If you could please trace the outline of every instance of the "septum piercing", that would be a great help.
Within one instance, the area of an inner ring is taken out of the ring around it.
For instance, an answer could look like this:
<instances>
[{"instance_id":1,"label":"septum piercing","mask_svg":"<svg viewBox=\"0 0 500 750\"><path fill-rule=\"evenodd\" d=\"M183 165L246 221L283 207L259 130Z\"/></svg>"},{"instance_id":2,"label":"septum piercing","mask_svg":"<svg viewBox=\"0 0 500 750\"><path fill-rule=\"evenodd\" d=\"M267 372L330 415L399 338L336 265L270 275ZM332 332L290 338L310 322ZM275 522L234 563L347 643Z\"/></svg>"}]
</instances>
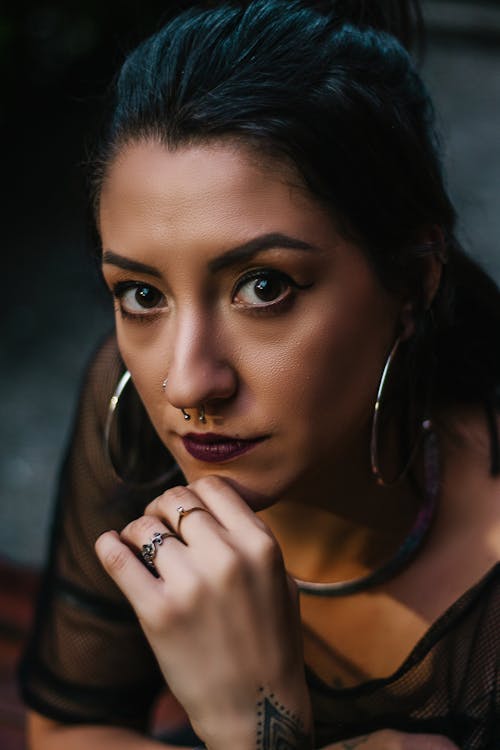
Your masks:
<instances>
[{"instance_id":1,"label":"septum piercing","mask_svg":"<svg viewBox=\"0 0 500 750\"><path fill-rule=\"evenodd\" d=\"M206 423L205 408L203 404L198 408L199 415L198 417L198 421L204 424ZM180 409L186 421L190 421L191 417L191 415L183 408Z\"/></svg>"},{"instance_id":2,"label":"septum piercing","mask_svg":"<svg viewBox=\"0 0 500 750\"><path fill-rule=\"evenodd\" d=\"M198 408L199 414L198 419L201 423L206 424L205 406L203 404ZM191 416L184 408L180 408L182 413L185 421L191 421ZM168 378L167 376L162 383L162 388L165 392L167 386Z\"/></svg>"}]
</instances>

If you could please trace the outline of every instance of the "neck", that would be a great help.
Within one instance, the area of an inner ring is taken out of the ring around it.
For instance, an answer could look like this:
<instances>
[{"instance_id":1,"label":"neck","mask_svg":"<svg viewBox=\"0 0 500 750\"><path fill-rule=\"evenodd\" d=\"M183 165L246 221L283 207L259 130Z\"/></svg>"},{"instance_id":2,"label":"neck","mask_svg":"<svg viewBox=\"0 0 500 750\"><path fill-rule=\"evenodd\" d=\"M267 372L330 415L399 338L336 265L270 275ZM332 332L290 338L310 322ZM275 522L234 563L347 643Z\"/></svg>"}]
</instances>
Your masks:
<instances>
[{"instance_id":1,"label":"neck","mask_svg":"<svg viewBox=\"0 0 500 750\"><path fill-rule=\"evenodd\" d=\"M382 564L393 555L412 526L421 500L420 494L408 480L403 480L391 487L379 486L372 475L365 457L361 460L353 460L352 451L348 461L343 456L330 465L324 476L315 475L314 485L305 479L293 498L284 499L262 512L261 516L271 528L281 546L287 568L297 577L308 580L327 581L348 579L367 574Z\"/></svg>"}]
</instances>

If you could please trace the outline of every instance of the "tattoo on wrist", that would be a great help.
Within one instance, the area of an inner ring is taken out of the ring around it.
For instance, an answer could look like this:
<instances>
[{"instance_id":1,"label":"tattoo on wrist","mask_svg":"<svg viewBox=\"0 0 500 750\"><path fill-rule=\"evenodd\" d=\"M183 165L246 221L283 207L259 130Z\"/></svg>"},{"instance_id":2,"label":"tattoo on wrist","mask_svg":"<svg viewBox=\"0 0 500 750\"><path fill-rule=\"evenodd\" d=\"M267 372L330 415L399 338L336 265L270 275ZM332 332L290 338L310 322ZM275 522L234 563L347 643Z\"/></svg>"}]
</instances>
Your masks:
<instances>
[{"instance_id":1,"label":"tattoo on wrist","mask_svg":"<svg viewBox=\"0 0 500 750\"><path fill-rule=\"evenodd\" d=\"M257 735L256 750L312 750L312 738L305 730L301 719L278 701L273 693L266 694L264 688L260 688L257 706Z\"/></svg>"}]
</instances>

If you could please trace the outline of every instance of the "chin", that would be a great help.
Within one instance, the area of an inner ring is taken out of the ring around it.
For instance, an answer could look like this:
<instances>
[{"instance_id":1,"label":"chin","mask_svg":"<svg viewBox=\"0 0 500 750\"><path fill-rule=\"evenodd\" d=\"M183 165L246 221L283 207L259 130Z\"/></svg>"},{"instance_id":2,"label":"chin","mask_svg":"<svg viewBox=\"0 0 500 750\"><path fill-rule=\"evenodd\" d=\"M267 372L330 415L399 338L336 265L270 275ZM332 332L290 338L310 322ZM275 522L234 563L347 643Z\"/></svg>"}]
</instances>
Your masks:
<instances>
[{"instance_id":1,"label":"chin","mask_svg":"<svg viewBox=\"0 0 500 750\"><path fill-rule=\"evenodd\" d=\"M262 511L274 505L278 500L276 496L270 496L268 492L264 493L250 487L246 484L234 478L226 476L221 477L233 488L254 512Z\"/></svg>"},{"instance_id":2,"label":"chin","mask_svg":"<svg viewBox=\"0 0 500 750\"><path fill-rule=\"evenodd\" d=\"M264 492L252 487L250 482L239 479L216 470L201 472L197 472L187 470L183 472L189 484L204 477L212 475L223 479L247 504L254 512L265 510L278 502L278 493L270 495L269 491Z\"/></svg>"}]
</instances>

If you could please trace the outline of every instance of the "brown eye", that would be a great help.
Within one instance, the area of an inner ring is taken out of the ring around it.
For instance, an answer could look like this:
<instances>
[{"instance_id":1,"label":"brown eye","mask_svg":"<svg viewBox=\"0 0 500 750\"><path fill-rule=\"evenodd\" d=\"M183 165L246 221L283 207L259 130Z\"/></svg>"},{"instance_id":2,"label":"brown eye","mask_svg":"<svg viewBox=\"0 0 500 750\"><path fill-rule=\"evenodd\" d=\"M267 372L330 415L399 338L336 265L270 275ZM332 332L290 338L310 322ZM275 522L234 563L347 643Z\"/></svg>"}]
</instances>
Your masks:
<instances>
[{"instance_id":1,"label":"brown eye","mask_svg":"<svg viewBox=\"0 0 500 750\"><path fill-rule=\"evenodd\" d=\"M118 300L122 314L137 317L148 315L166 307L167 305L164 295L158 289L151 285L138 282L125 282L117 285L114 289L114 294Z\"/></svg>"},{"instance_id":2,"label":"brown eye","mask_svg":"<svg viewBox=\"0 0 500 750\"><path fill-rule=\"evenodd\" d=\"M266 302L275 300L281 295L284 290L284 285L282 279L272 278L264 278L254 283L254 293L261 300Z\"/></svg>"},{"instance_id":3,"label":"brown eye","mask_svg":"<svg viewBox=\"0 0 500 750\"><path fill-rule=\"evenodd\" d=\"M153 287L147 286L142 286L136 288L135 295L135 299L138 304L139 305L144 308L150 309L157 306L160 301L162 296L160 292Z\"/></svg>"},{"instance_id":4,"label":"brown eye","mask_svg":"<svg viewBox=\"0 0 500 750\"><path fill-rule=\"evenodd\" d=\"M266 305L273 304L287 297L294 285L292 281L284 274L274 271L261 271L245 277L240 281L233 299L234 302L246 306L257 306L261 307Z\"/></svg>"}]
</instances>

